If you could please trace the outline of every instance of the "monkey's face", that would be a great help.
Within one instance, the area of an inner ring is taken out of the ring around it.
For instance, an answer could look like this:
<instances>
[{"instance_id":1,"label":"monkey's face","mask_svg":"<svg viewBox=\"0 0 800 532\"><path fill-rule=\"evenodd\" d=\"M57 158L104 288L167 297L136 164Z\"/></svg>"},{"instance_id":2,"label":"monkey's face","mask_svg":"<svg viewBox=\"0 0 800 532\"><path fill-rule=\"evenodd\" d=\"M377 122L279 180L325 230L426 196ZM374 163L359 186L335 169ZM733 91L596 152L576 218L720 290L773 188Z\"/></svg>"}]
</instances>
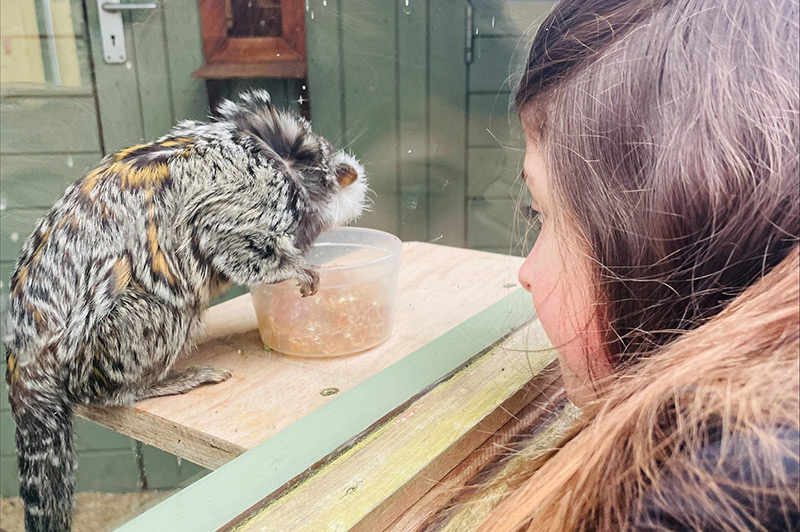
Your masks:
<instances>
[{"instance_id":1,"label":"monkey's face","mask_svg":"<svg viewBox=\"0 0 800 532\"><path fill-rule=\"evenodd\" d=\"M240 95L239 102L225 101L218 109L223 121L227 122L234 135L251 153L255 153L274 164L279 176L292 180L300 197L296 240L301 248L308 246L321 232L352 221L359 217L365 207L367 191L367 179L362 165L351 155L334 148L327 139L314 133L309 122L293 113L277 109L272 105L268 94L263 91L253 91Z\"/></svg>"},{"instance_id":2,"label":"monkey's face","mask_svg":"<svg viewBox=\"0 0 800 532\"><path fill-rule=\"evenodd\" d=\"M361 215L367 202L368 182L363 166L355 157L343 151L335 150L326 139L315 135L315 144L318 150L314 163L307 165L297 173L296 184L300 186L306 199L306 208L299 222L297 237L299 245L303 247L310 244L321 232L353 221Z\"/></svg>"}]
</instances>

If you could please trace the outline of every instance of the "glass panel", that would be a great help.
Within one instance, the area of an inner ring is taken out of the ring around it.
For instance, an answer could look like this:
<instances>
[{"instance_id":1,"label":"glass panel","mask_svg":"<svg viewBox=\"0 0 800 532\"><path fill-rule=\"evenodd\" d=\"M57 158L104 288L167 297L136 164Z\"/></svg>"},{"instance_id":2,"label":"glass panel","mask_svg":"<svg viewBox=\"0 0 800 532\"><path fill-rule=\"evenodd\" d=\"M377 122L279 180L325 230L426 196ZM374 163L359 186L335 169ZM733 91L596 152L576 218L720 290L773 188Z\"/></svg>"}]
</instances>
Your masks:
<instances>
[{"instance_id":1,"label":"glass panel","mask_svg":"<svg viewBox=\"0 0 800 532\"><path fill-rule=\"evenodd\" d=\"M226 0L226 12L228 33L228 37L282 37L282 17L281 0Z\"/></svg>"},{"instance_id":2,"label":"glass panel","mask_svg":"<svg viewBox=\"0 0 800 532\"><path fill-rule=\"evenodd\" d=\"M82 9L79 0L20 0L13 2L3 2L0 26L0 39L2 43L0 54L0 88L7 90L79 88L88 88L90 84L88 50L84 33Z\"/></svg>"}]
</instances>

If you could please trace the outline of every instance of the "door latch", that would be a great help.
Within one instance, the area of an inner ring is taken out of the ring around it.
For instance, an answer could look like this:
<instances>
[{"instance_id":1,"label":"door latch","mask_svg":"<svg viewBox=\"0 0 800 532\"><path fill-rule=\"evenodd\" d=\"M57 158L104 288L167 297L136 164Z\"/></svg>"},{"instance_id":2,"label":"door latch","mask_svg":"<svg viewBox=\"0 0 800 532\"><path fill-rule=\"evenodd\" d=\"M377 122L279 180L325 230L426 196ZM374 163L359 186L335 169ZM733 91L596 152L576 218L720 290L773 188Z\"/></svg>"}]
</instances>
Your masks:
<instances>
[{"instance_id":1,"label":"door latch","mask_svg":"<svg viewBox=\"0 0 800 532\"><path fill-rule=\"evenodd\" d=\"M123 4L116 0L97 0L103 55L105 62L111 64L125 63L127 58L122 15L123 11L146 10L156 9L157 3Z\"/></svg>"}]
</instances>

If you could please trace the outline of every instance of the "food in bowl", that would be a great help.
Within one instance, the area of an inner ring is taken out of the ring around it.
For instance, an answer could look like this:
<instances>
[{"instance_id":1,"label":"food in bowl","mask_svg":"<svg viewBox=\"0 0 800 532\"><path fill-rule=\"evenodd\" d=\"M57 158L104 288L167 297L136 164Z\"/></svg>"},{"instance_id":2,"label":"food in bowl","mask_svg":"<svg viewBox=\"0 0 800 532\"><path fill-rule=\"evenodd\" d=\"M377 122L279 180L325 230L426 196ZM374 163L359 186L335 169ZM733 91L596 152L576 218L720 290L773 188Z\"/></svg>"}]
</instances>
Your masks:
<instances>
[{"instance_id":1,"label":"food in bowl","mask_svg":"<svg viewBox=\"0 0 800 532\"><path fill-rule=\"evenodd\" d=\"M266 346L281 353L298 356L325 357L346 355L364 351L385 341L391 335L398 273L401 259L401 242L396 236L378 230L359 228L340 228L321 235L306 255L309 261L320 266L320 286L317 295L302 298L296 283L292 280L272 285L258 285L251 288L261 338Z\"/></svg>"}]
</instances>

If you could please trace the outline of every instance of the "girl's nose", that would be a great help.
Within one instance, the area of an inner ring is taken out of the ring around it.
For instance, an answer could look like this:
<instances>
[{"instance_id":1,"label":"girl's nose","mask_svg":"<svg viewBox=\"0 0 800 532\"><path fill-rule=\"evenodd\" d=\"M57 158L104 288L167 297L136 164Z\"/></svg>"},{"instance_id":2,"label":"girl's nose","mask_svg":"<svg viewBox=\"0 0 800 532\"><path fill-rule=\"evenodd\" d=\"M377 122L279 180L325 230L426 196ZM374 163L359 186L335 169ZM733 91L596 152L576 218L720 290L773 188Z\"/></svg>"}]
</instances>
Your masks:
<instances>
[{"instance_id":1,"label":"girl's nose","mask_svg":"<svg viewBox=\"0 0 800 532\"><path fill-rule=\"evenodd\" d=\"M518 272L518 279L520 284L523 288L529 292L531 292L532 280L532 269L529 263L530 259L528 257L520 268Z\"/></svg>"}]
</instances>

